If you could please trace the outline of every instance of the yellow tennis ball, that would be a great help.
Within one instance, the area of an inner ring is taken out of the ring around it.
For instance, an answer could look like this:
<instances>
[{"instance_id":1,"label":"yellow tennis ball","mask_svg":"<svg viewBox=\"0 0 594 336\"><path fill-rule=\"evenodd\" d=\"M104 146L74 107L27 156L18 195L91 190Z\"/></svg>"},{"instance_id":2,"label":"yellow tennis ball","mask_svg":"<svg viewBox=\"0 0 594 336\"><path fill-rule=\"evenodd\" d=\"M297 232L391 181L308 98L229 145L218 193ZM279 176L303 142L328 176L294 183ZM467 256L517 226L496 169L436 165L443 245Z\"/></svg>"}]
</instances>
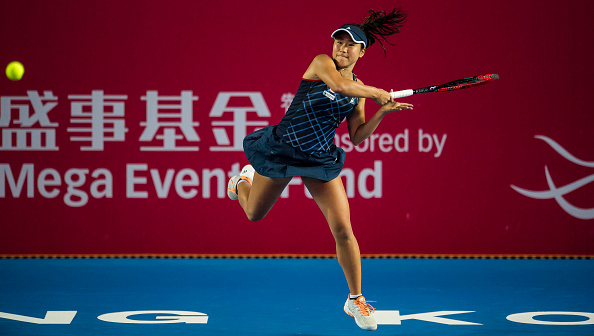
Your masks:
<instances>
[{"instance_id":1,"label":"yellow tennis ball","mask_svg":"<svg viewBox=\"0 0 594 336\"><path fill-rule=\"evenodd\" d=\"M21 63L17 61L12 61L14 62L9 63L6 69L6 75L10 80L17 81L21 79L23 77L24 73L24 67Z\"/></svg>"}]
</instances>

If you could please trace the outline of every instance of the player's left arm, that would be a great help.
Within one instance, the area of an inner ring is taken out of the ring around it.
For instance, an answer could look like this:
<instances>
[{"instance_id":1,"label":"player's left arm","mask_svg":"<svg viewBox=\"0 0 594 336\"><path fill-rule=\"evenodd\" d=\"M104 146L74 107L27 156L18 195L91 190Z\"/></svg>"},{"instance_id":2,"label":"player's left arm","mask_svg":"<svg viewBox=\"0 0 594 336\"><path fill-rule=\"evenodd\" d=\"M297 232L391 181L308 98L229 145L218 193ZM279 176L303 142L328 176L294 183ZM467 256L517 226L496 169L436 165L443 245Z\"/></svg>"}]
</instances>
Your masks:
<instances>
[{"instance_id":1,"label":"player's left arm","mask_svg":"<svg viewBox=\"0 0 594 336\"><path fill-rule=\"evenodd\" d=\"M396 102L389 102L381 107L368 121L365 121L365 98L360 98L358 104L354 109L347 117L347 125L351 141L355 146L360 144L372 134L386 115L391 112L403 110L409 110L413 108L412 104Z\"/></svg>"}]
</instances>

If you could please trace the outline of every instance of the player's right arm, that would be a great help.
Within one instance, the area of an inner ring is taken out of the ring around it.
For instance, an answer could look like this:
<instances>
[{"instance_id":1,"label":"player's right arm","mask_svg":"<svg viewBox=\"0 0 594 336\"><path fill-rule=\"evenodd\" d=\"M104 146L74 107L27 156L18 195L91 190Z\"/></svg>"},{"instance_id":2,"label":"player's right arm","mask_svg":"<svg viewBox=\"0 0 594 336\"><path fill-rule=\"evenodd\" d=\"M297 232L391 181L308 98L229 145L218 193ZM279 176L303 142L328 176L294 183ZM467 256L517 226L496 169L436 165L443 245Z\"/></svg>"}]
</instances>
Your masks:
<instances>
[{"instance_id":1,"label":"player's right arm","mask_svg":"<svg viewBox=\"0 0 594 336\"><path fill-rule=\"evenodd\" d=\"M364 85L360 83L343 77L336 68L335 64L331 57L322 54L315 57L307 70L303 76L304 79L317 80L322 80L325 84L329 86L331 90L342 95L350 97L369 98L374 99L378 104L383 105L390 101L393 101L392 97L387 91L370 86Z\"/></svg>"}]
</instances>

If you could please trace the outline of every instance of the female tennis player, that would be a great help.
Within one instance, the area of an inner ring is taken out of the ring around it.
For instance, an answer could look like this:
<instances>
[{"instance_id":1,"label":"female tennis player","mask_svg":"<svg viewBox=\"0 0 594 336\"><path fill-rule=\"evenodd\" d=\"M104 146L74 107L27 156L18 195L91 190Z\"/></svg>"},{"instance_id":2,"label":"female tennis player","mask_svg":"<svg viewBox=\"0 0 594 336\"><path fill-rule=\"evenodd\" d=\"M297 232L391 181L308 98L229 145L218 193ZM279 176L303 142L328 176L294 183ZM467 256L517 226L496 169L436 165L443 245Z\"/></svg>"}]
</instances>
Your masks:
<instances>
[{"instance_id":1,"label":"female tennis player","mask_svg":"<svg viewBox=\"0 0 594 336\"><path fill-rule=\"evenodd\" d=\"M411 104L395 102L388 91L366 85L352 73L357 61L364 56L367 48L377 41L383 46L382 40L389 43L385 37L399 32L406 18L406 13L398 8L389 13L370 11L361 24L345 24L330 34L334 39L332 56L322 54L315 57L303 75L299 88L287 112L278 125L267 127L246 136L243 143L245 153L250 163L242 169L240 174L231 178L228 185L228 196L234 200L238 199L249 220L258 221L265 217L293 177L300 177L324 215L335 239L337 258L344 272L350 292L344 307L345 312L354 318L360 328L374 331L377 327L372 308L362 295L360 251L351 226L348 200L340 175L345 159L345 152L333 144L336 129L346 117L351 142L356 146L368 138L387 114L396 111L413 109ZM381 107L367 122L365 116L365 98L372 98Z\"/></svg>"}]
</instances>

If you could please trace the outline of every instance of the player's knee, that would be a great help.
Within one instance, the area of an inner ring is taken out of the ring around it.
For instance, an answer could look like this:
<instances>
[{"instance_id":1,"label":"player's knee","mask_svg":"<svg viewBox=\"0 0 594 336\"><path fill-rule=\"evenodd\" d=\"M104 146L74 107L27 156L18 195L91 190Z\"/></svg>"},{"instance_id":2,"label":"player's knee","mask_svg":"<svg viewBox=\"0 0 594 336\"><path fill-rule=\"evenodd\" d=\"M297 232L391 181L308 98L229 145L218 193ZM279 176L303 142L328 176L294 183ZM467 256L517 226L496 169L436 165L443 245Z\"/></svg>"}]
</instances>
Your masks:
<instances>
[{"instance_id":1,"label":"player's knee","mask_svg":"<svg viewBox=\"0 0 594 336\"><path fill-rule=\"evenodd\" d=\"M354 236L350 223L346 222L342 223L340 223L333 225L333 228L332 233L334 237L336 242L339 243L348 241L354 238Z\"/></svg>"},{"instance_id":2,"label":"player's knee","mask_svg":"<svg viewBox=\"0 0 594 336\"><path fill-rule=\"evenodd\" d=\"M254 222L256 222L262 220L266 215L266 213L257 212L248 210L247 212L246 210L246 215L249 221Z\"/></svg>"},{"instance_id":3,"label":"player's knee","mask_svg":"<svg viewBox=\"0 0 594 336\"><path fill-rule=\"evenodd\" d=\"M256 216L248 214L247 216L248 220L252 222L256 222L261 220L265 217L263 216Z\"/></svg>"}]
</instances>

